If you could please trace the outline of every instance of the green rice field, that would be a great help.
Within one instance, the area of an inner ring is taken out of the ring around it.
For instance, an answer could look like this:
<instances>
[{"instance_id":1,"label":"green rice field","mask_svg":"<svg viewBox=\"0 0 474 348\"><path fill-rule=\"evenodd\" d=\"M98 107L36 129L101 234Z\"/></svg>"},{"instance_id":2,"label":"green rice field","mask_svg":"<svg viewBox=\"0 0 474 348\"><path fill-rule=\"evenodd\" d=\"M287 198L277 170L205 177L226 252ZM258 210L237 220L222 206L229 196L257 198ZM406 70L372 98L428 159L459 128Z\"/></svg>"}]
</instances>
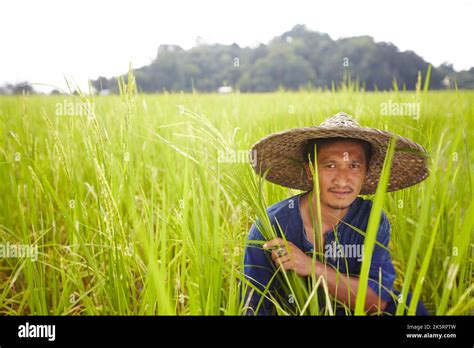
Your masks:
<instances>
[{"instance_id":1,"label":"green rice field","mask_svg":"<svg viewBox=\"0 0 474 348\"><path fill-rule=\"evenodd\" d=\"M422 300L432 315L474 315L473 255L474 205L474 91L431 91L421 86L415 91L369 92L350 84L327 90L280 91L263 94L138 93L131 77L128 84L122 82L120 95L90 96L86 94L45 96L40 95L0 96L0 315L242 315L244 303L239 302L239 285L242 281L244 247L250 226L266 207L300 192L262 181L253 171L247 156L252 144L268 134L290 128L317 125L340 110L353 115L362 125L391 131L421 144L430 152L430 176L419 185L377 197L391 224L390 248L397 276L394 286ZM303 302L299 314L314 314L313 310Z\"/></svg>"}]
</instances>

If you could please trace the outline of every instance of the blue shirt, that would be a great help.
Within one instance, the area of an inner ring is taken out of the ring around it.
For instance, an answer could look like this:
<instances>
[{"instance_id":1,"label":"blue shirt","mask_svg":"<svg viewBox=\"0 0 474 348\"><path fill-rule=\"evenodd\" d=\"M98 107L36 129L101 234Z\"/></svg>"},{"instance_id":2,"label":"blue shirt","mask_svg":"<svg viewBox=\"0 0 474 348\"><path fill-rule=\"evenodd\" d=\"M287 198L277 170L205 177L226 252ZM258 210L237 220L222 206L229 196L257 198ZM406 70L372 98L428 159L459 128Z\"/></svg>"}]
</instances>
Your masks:
<instances>
[{"instance_id":1,"label":"blue shirt","mask_svg":"<svg viewBox=\"0 0 474 348\"><path fill-rule=\"evenodd\" d=\"M327 263L337 269L342 273L359 276L361 270L364 240L364 236L351 227L345 224L346 223L364 232L366 231L372 205L372 201L358 197L352 203L342 221L333 230L326 233L324 237L324 252ZM279 225L287 240L291 242L309 256L313 253L313 244L307 239L300 211L300 198L304 192L274 204L266 210L271 223L280 238L281 237ZM370 268L368 285L383 300L392 301L391 293L396 275L388 248L390 237L390 223L383 212L376 239L379 243L384 245L387 249L375 244ZM250 227L244 258L244 269L245 277L263 292L277 269L271 258L270 251L263 250L262 244L251 243L252 240L266 240L257 228L259 220ZM245 302L251 308L245 314L253 314L261 297L255 290L249 300L250 287L245 297ZM265 297L256 315L266 315L275 314L273 303ZM269 287L269 291L280 291L275 277ZM343 314L340 309L336 308L336 314Z\"/></svg>"}]
</instances>

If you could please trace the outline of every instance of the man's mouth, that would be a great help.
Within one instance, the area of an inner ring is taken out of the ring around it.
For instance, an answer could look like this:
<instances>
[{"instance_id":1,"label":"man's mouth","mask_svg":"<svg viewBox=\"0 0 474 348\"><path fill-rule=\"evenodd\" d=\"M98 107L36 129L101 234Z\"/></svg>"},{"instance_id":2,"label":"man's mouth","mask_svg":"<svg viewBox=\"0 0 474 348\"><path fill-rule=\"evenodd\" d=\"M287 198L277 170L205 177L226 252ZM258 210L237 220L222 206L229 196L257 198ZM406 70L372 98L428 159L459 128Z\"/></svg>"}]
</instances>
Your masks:
<instances>
[{"instance_id":1,"label":"man's mouth","mask_svg":"<svg viewBox=\"0 0 474 348\"><path fill-rule=\"evenodd\" d=\"M354 191L350 190L329 190L329 192L333 193L336 197L343 198L352 193Z\"/></svg>"}]
</instances>

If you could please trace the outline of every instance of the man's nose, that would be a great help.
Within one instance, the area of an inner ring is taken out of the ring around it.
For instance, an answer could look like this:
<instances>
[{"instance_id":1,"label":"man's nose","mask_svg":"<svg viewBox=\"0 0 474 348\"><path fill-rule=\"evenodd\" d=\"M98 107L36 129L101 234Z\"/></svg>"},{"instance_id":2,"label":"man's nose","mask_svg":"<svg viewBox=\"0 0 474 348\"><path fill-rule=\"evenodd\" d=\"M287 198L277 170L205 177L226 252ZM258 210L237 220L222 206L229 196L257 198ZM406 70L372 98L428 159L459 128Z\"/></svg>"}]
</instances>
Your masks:
<instances>
[{"instance_id":1,"label":"man's nose","mask_svg":"<svg viewBox=\"0 0 474 348\"><path fill-rule=\"evenodd\" d=\"M336 173L336 174L333 179L333 183L340 187L345 187L349 182L349 173L348 169L344 168L339 168Z\"/></svg>"}]
</instances>

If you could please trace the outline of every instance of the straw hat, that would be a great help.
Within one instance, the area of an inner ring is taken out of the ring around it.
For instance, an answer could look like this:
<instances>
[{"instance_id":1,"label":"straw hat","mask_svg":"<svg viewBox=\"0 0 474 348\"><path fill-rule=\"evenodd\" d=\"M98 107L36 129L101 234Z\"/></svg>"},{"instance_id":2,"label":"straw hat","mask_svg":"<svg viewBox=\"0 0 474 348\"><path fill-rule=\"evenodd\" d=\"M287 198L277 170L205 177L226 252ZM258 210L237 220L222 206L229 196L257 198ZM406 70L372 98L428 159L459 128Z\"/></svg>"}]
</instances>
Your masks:
<instances>
[{"instance_id":1,"label":"straw hat","mask_svg":"<svg viewBox=\"0 0 474 348\"><path fill-rule=\"evenodd\" d=\"M422 146L406 138L385 131L360 126L357 121L347 114L340 112L325 121L319 126L291 129L264 137L252 146L252 152L254 156L254 169L261 177L268 170L266 179L276 184L295 189L306 191L312 190L313 185L307 178L304 166L304 154L308 140L319 138L341 137L365 140L372 145L372 154L367 173L360 194L370 194L375 193L382 169L389 141L393 136L397 139L394 157L392 163L391 174L387 189L387 191L394 191L414 185L425 179L428 175L427 163L428 153Z\"/></svg>"}]
</instances>

